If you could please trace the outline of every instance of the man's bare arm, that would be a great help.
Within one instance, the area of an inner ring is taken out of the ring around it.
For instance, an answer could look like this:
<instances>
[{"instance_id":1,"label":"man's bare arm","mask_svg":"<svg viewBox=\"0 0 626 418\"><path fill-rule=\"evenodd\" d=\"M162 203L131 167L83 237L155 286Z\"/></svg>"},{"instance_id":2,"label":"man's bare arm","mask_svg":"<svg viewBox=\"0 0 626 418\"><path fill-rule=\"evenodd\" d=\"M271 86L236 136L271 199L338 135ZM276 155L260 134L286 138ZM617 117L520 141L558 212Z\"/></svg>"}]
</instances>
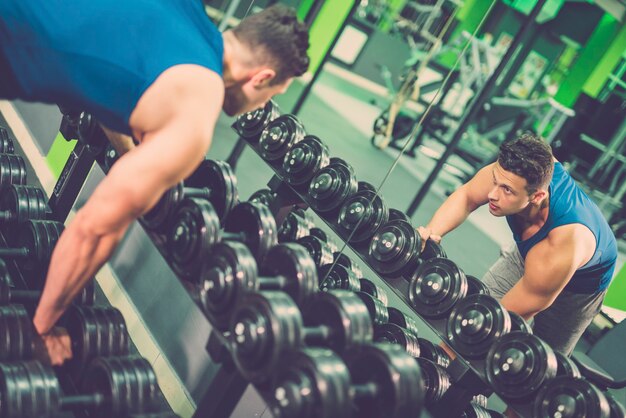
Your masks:
<instances>
[{"instance_id":1,"label":"man's bare arm","mask_svg":"<svg viewBox=\"0 0 626 418\"><path fill-rule=\"evenodd\" d=\"M527 255L525 262L525 270L524 275L518 282L502 299L502 303L505 308L517 313L527 320L550 306L569 281L577 269L586 263L593 255L595 248L595 237L587 228L579 224L573 224L560 227L550 232L549 236L534 246Z\"/></svg>"},{"instance_id":2,"label":"man's bare arm","mask_svg":"<svg viewBox=\"0 0 626 418\"><path fill-rule=\"evenodd\" d=\"M107 137L109 141L120 157L128 152L136 147L132 137L109 129L102 125L99 125Z\"/></svg>"}]
</instances>

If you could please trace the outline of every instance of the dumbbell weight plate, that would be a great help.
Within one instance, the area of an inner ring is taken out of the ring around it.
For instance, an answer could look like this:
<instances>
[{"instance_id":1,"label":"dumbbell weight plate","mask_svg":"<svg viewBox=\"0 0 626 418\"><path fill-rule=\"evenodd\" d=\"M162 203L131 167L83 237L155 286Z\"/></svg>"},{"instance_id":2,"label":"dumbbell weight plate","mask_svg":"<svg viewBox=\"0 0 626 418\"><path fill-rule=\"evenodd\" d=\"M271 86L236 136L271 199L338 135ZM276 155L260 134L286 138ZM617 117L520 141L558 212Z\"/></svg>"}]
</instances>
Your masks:
<instances>
[{"instance_id":1,"label":"dumbbell weight plate","mask_svg":"<svg viewBox=\"0 0 626 418\"><path fill-rule=\"evenodd\" d=\"M196 188L208 188L210 192L209 200L217 213L223 225L228 214L239 201L237 186L237 179L232 168L227 162L205 159L198 167L190 177L185 180L185 186Z\"/></svg>"},{"instance_id":2,"label":"dumbbell weight plate","mask_svg":"<svg viewBox=\"0 0 626 418\"><path fill-rule=\"evenodd\" d=\"M26 166L23 158L20 156L12 154L0 154L0 188L2 188L12 184L17 184L21 185L26 184L27 177L26 170Z\"/></svg>"},{"instance_id":3,"label":"dumbbell weight plate","mask_svg":"<svg viewBox=\"0 0 626 418\"><path fill-rule=\"evenodd\" d=\"M423 261L433 258L446 258L447 256L441 245L430 239L426 241L425 247L420 255L420 260Z\"/></svg>"},{"instance_id":4,"label":"dumbbell weight plate","mask_svg":"<svg viewBox=\"0 0 626 418\"><path fill-rule=\"evenodd\" d=\"M318 269L318 277L320 274L320 268L325 265L333 263L333 257L332 252L328 244L322 241L318 238L312 235L308 235L297 240L296 243L302 246L307 249Z\"/></svg>"},{"instance_id":5,"label":"dumbbell weight plate","mask_svg":"<svg viewBox=\"0 0 626 418\"><path fill-rule=\"evenodd\" d=\"M468 283L468 288L467 295L479 294L488 295L490 294L489 290L484 282L474 276L470 275L465 275Z\"/></svg>"},{"instance_id":6,"label":"dumbbell weight plate","mask_svg":"<svg viewBox=\"0 0 626 418\"><path fill-rule=\"evenodd\" d=\"M343 252L334 252L333 255L334 262L339 265L346 267L350 271L351 271L356 278L360 278L364 276L363 275L361 270L357 264L347 255Z\"/></svg>"},{"instance_id":7,"label":"dumbbell weight plate","mask_svg":"<svg viewBox=\"0 0 626 418\"><path fill-rule=\"evenodd\" d=\"M398 309L394 307L388 307L389 322L397 325L405 329L406 329L416 337L418 336L418 330L417 323L413 319L409 317Z\"/></svg>"},{"instance_id":8,"label":"dumbbell weight plate","mask_svg":"<svg viewBox=\"0 0 626 418\"><path fill-rule=\"evenodd\" d=\"M323 291L334 289L340 289L354 291L360 291L360 284L359 279L355 276L353 272L346 267L337 263L334 264L327 264L320 267L318 276L320 281L319 285L319 289Z\"/></svg>"},{"instance_id":9,"label":"dumbbell weight plate","mask_svg":"<svg viewBox=\"0 0 626 418\"><path fill-rule=\"evenodd\" d=\"M362 190L351 196L345 201L341 207L337 221L337 226L339 231L342 236L348 239L348 242L357 244L369 241L379 228L388 221L388 210L386 205L382 198L376 193L368 190Z\"/></svg>"},{"instance_id":10,"label":"dumbbell weight plate","mask_svg":"<svg viewBox=\"0 0 626 418\"><path fill-rule=\"evenodd\" d=\"M557 361L553 351L548 344L534 335L518 331L504 335L491 346L486 358L485 370L487 379L494 390L505 400L515 401L528 399L547 381L551 379L556 375Z\"/></svg>"},{"instance_id":11,"label":"dumbbell weight plate","mask_svg":"<svg viewBox=\"0 0 626 418\"><path fill-rule=\"evenodd\" d=\"M330 350L322 348L304 348L304 349L287 352L273 377L270 386L271 390L266 399L274 416L285 418L327 418L348 417L352 415L352 404L349 391L350 385L350 375L344 362L334 353Z\"/></svg>"},{"instance_id":12,"label":"dumbbell weight plate","mask_svg":"<svg viewBox=\"0 0 626 418\"><path fill-rule=\"evenodd\" d=\"M34 336L32 323L25 308L21 305L10 305L6 306L0 306L0 362L7 362L27 359L32 357Z\"/></svg>"},{"instance_id":13,"label":"dumbbell weight plate","mask_svg":"<svg viewBox=\"0 0 626 418\"><path fill-rule=\"evenodd\" d=\"M403 212L395 208L389 208L389 221L398 220L402 220L408 223L410 223L410 221L407 215Z\"/></svg>"},{"instance_id":14,"label":"dumbbell weight plate","mask_svg":"<svg viewBox=\"0 0 626 418\"><path fill-rule=\"evenodd\" d=\"M34 220L29 220L20 227L17 243L17 247L26 247L29 251L28 257L21 257L16 260L20 269L31 286L38 289L43 288L44 281L47 273L52 252L63 228L63 224L54 221Z\"/></svg>"},{"instance_id":15,"label":"dumbbell weight plate","mask_svg":"<svg viewBox=\"0 0 626 418\"><path fill-rule=\"evenodd\" d=\"M322 241L328 244L329 248L330 248L332 253L336 253L338 250L336 243L330 238L326 232L321 229L316 227L312 227L309 231L310 235L314 236L318 238Z\"/></svg>"},{"instance_id":16,"label":"dumbbell weight plate","mask_svg":"<svg viewBox=\"0 0 626 418\"><path fill-rule=\"evenodd\" d=\"M208 255L201 275L200 294L200 300L204 311L213 326L221 331L225 331L229 325L231 314L241 294L255 290L255 282L257 267L254 259L245 245L238 242L226 242L215 244Z\"/></svg>"},{"instance_id":17,"label":"dumbbell weight plate","mask_svg":"<svg viewBox=\"0 0 626 418\"><path fill-rule=\"evenodd\" d=\"M448 259L442 258L434 258L425 261L419 266L410 281L409 290L409 298L411 304L418 314L430 319L444 317L448 315L455 304L467 294L467 281L464 274L455 263Z\"/></svg>"},{"instance_id":18,"label":"dumbbell weight plate","mask_svg":"<svg viewBox=\"0 0 626 418\"><path fill-rule=\"evenodd\" d=\"M270 207L276 197L275 193L268 189L260 189L255 192L249 197L248 201L251 202L260 203Z\"/></svg>"},{"instance_id":19,"label":"dumbbell weight plate","mask_svg":"<svg viewBox=\"0 0 626 418\"><path fill-rule=\"evenodd\" d=\"M304 128L295 115L285 114L278 117L267 125L261 134L258 146L259 152L262 158L271 163L282 165L283 159L292 146L302 140L305 134Z\"/></svg>"},{"instance_id":20,"label":"dumbbell weight plate","mask_svg":"<svg viewBox=\"0 0 626 418\"><path fill-rule=\"evenodd\" d=\"M514 312L508 311L509 315L511 319L511 331L520 331L525 332L530 334L534 333L529 323L522 318L521 316Z\"/></svg>"},{"instance_id":21,"label":"dumbbell weight plate","mask_svg":"<svg viewBox=\"0 0 626 418\"><path fill-rule=\"evenodd\" d=\"M422 377L423 378L425 390L424 403L426 407L432 406L440 400L451 385L450 376L441 366L426 358L415 358L420 368Z\"/></svg>"},{"instance_id":22,"label":"dumbbell weight plate","mask_svg":"<svg viewBox=\"0 0 626 418\"><path fill-rule=\"evenodd\" d=\"M500 336L509 332L511 327L511 321L508 313L496 299L488 295L474 294L462 299L454 306L446 324L446 337L451 346L464 357L476 359L484 356L492 345Z\"/></svg>"},{"instance_id":23,"label":"dumbbell weight plate","mask_svg":"<svg viewBox=\"0 0 626 418\"><path fill-rule=\"evenodd\" d=\"M345 200L352 195L357 192L358 184L352 166L343 160L338 158L331 158L329 165L319 170L315 176L311 181L308 192L308 200L311 207L320 213L331 212L340 207Z\"/></svg>"},{"instance_id":24,"label":"dumbbell weight plate","mask_svg":"<svg viewBox=\"0 0 626 418\"><path fill-rule=\"evenodd\" d=\"M387 308L383 305L381 301L368 294L364 292L359 291L355 293L363 302L367 308L372 324L379 325L387 323L389 318Z\"/></svg>"},{"instance_id":25,"label":"dumbbell weight plate","mask_svg":"<svg viewBox=\"0 0 626 418\"><path fill-rule=\"evenodd\" d=\"M602 418L607 418L610 414L610 406L604 394L596 387L584 379L574 378L567 376L559 376L545 383L538 393L534 402L534 410L533 417L540 418L569 417Z\"/></svg>"},{"instance_id":26,"label":"dumbbell weight plate","mask_svg":"<svg viewBox=\"0 0 626 418\"><path fill-rule=\"evenodd\" d=\"M152 231L159 231L166 223L176 209L183 196L183 183L179 182L177 185L165 191L154 206L147 212L141 216L140 221L146 228Z\"/></svg>"},{"instance_id":27,"label":"dumbbell weight plate","mask_svg":"<svg viewBox=\"0 0 626 418\"><path fill-rule=\"evenodd\" d=\"M420 357L425 358L432 361L436 364L445 369L449 366L451 360L447 353L439 346L428 340L424 338L419 337L417 338L420 349Z\"/></svg>"},{"instance_id":28,"label":"dumbbell weight plate","mask_svg":"<svg viewBox=\"0 0 626 418\"><path fill-rule=\"evenodd\" d=\"M575 378L582 378L581 372L576 364L568 357L557 351L554 352L557 360L557 367L556 376L569 376Z\"/></svg>"},{"instance_id":29,"label":"dumbbell weight plate","mask_svg":"<svg viewBox=\"0 0 626 418\"><path fill-rule=\"evenodd\" d=\"M283 177L287 183L296 186L307 184L319 170L327 165L330 160L328 148L319 138L311 135L307 135L299 142L293 145L285 156L282 166Z\"/></svg>"},{"instance_id":30,"label":"dumbbell weight plate","mask_svg":"<svg viewBox=\"0 0 626 418\"><path fill-rule=\"evenodd\" d=\"M197 280L202 268L203 262L212 245L219 241L219 219L210 202L204 199L194 198L184 198L170 218L171 222L168 228L166 245L170 264L175 273L181 278L193 281Z\"/></svg>"},{"instance_id":31,"label":"dumbbell weight plate","mask_svg":"<svg viewBox=\"0 0 626 418\"><path fill-rule=\"evenodd\" d=\"M388 307L388 299L386 291L382 288L371 281L364 278L359 279L360 286L360 290L364 292L369 294L375 298L381 301L384 306Z\"/></svg>"},{"instance_id":32,"label":"dumbbell weight plate","mask_svg":"<svg viewBox=\"0 0 626 418\"><path fill-rule=\"evenodd\" d=\"M350 372L352 384L363 384L374 382L378 387L377 396L358 398L354 401L355 415L361 418L377 418L382 417L395 418L416 417L420 416L424 394L424 389L419 368L415 360L399 347L391 344L363 345L346 357L346 364Z\"/></svg>"},{"instance_id":33,"label":"dumbbell weight plate","mask_svg":"<svg viewBox=\"0 0 626 418\"><path fill-rule=\"evenodd\" d=\"M46 215L46 199L41 189L33 186L19 185L10 185L3 189L0 198L0 211L7 211L13 214L14 218L10 222L14 224L20 224L30 219L44 219ZM7 229L6 222L3 228Z\"/></svg>"},{"instance_id":34,"label":"dumbbell weight plate","mask_svg":"<svg viewBox=\"0 0 626 418\"><path fill-rule=\"evenodd\" d=\"M231 233L243 233L245 236L245 242L259 264L263 262L269 250L277 244L278 240L278 234L275 219L268 207L261 204L249 202L242 202L235 206L228 215L224 225L224 231Z\"/></svg>"},{"instance_id":35,"label":"dumbbell weight plate","mask_svg":"<svg viewBox=\"0 0 626 418\"><path fill-rule=\"evenodd\" d=\"M406 271L410 271L416 266L417 260L421 246L421 237L409 223L399 220L394 220L380 227L371 240L368 252L368 259L373 268L380 274L395 277L400 275Z\"/></svg>"},{"instance_id":36,"label":"dumbbell weight plate","mask_svg":"<svg viewBox=\"0 0 626 418\"><path fill-rule=\"evenodd\" d=\"M5 128L1 127L0 128L0 153L13 154L15 153L14 144L12 140L9 136L8 133Z\"/></svg>"},{"instance_id":37,"label":"dumbbell weight plate","mask_svg":"<svg viewBox=\"0 0 626 418\"><path fill-rule=\"evenodd\" d=\"M401 346L411 357L418 358L420 354L419 344L418 343L416 337L407 330L395 324L388 323L377 325L374 329L374 342L381 343L385 342Z\"/></svg>"},{"instance_id":38,"label":"dumbbell weight plate","mask_svg":"<svg viewBox=\"0 0 626 418\"><path fill-rule=\"evenodd\" d=\"M296 214L292 211L287 214L283 222L278 230L278 242L293 242L305 236L309 235L309 229L304 219Z\"/></svg>"},{"instance_id":39,"label":"dumbbell weight plate","mask_svg":"<svg viewBox=\"0 0 626 418\"><path fill-rule=\"evenodd\" d=\"M280 110L276 104L276 103L270 100L266 103L264 107L243 114L239 116L233 125L234 130L243 138L253 143L257 141L262 132L268 124L279 116Z\"/></svg>"}]
</instances>

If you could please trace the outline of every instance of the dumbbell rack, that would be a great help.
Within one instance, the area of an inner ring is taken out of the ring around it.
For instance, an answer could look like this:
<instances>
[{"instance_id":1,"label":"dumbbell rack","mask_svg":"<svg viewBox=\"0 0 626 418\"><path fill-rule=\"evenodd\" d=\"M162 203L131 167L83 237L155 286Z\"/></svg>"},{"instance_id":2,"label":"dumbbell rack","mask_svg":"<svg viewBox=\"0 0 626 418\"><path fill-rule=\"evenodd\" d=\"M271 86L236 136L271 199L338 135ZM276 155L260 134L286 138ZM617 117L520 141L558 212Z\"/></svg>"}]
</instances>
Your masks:
<instances>
[{"instance_id":1,"label":"dumbbell rack","mask_svg":"<svg viewBox=\"0 0 626 418\"><path fill-rule=\"evenodd\" d=\"M446 418L460 416L465 406L470 402L474 395L480 394L489 395L493 392L485 376L485 359L475 360L464 359L460 354L455 352L456 358L446 370L450 375L452 384L438 404L428 410L434 418ZM277 225L280 225L284 217L294 205L308 208L308 200L306 194L288 184L282 177L282 172L271 164L267 165L274 171L274 175L267 186L277 195L275 203L271 208L276 217ZM406 305L410 307L408 296L409 282L403 278L392 278L379 275L367 259L367 244L360 246L353 246L346 242L346 246L352 249L355 254L359 257L362 263L366 265L386 284L388 289L398 296ZM443 341L445 341L446 319L431 319L421 318ZM508 405L515 410L520 417L532 418L532 404L527 404ZM317 214L337 236L341 237L342 235L334 223L323 214ZM246 142L254 152L262 158L258 148L243 137L239 137L238 141Z\"/></svg>"}]
</instances>

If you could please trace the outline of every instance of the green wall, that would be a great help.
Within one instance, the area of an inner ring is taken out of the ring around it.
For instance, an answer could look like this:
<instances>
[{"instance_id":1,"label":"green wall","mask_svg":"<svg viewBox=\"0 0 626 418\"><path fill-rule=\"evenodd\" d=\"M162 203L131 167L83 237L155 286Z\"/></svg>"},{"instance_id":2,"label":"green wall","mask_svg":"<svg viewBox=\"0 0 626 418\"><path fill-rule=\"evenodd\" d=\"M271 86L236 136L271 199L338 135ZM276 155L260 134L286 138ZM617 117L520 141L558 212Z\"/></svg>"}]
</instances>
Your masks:
<instances>
[{"instance_id":1,"label":"green wall","mask_svg":"<svg viewBox=\"0 0 626 418\"><path fill-rule=\"evenodd\" d=\"M609 76L613 71L626 51L626 24L622 24L621 28L615 37L602 58L595 67L583 87L583 92L594 98L597 97L607 80Z\"/></svg>"}]
</instances>

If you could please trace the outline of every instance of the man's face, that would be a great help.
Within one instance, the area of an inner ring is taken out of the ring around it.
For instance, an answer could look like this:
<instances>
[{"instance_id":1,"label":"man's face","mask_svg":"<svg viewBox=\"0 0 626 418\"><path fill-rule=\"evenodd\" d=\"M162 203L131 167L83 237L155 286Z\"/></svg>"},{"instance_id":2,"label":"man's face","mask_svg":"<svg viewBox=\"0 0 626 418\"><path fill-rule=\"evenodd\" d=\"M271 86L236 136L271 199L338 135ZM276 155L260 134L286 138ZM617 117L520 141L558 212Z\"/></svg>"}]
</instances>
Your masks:
<instances>
[{"instance_id":1,"label":"man's face","mask_svg":"<svg viewBox=\"0 0 626 418\"><path fill-rule=\"evenodd\" d=\"M525 209L536 195L529 195L526 189L527 183L526 179L502 168L498 162L496 162L492 173L493 177L493 186L488 195L489 203L489 210L491 214L498 217L517 214Z\"/></svg>"},{"instance_id":2,"label":"man's face","mask_svg":"<svg viewBox=\"0 0 626 418\"><path fill-rule=\"evenodd\" d=\"M226 88L223 106L224 112L230 116L233 116L252 111L262 107L275 95L284 93L288 88L292 81L292 77L281 83L272 84L270 79L263 79L260 82L256 76L244 82Z\"/></svg>"}]
</instances>

